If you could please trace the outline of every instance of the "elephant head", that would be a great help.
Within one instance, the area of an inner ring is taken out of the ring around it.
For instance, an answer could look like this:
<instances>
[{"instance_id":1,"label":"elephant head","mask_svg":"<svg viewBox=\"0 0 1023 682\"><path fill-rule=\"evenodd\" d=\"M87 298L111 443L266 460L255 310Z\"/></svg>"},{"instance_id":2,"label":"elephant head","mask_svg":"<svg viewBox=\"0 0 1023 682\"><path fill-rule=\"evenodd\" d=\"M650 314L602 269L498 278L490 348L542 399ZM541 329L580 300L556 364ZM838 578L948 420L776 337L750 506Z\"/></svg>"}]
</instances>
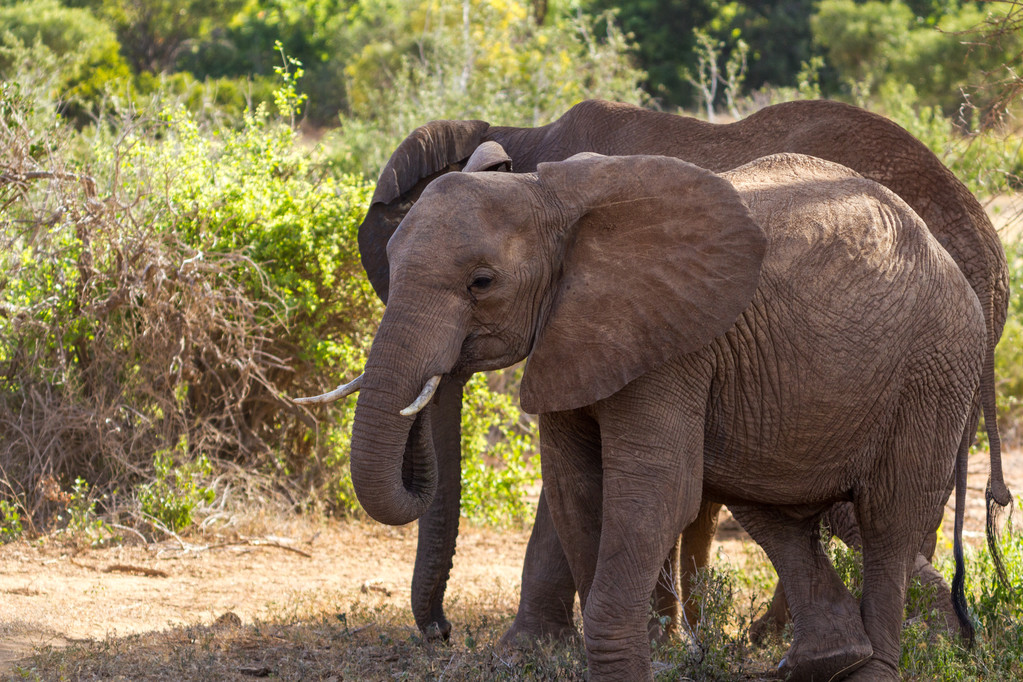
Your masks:
<instances>
[{"instance_id":1,"label":"elephant head","mask_svg":"<svg viewBox=\"0 0 1023 682\"><path fill-rule=\"evenodd\" d=\"M419 411L439 377L504 367L528 357L521 390L523 408L533 413L566 410L599 401L666 359L700 348L729 328L754 295L767 240L731 185L719 176L687 163L664 157L604 157L589 155L542 166L533 174L451 174L431 182L391 238L386 252L391 268L388 305L367 361L353 428L351 462L353 482L360 501L371 516L385 523L404 524L424 513L434 481L429 443L418 449L422 456L410 457L410 447L428 427Z\"/></svg>"}]
</instances>

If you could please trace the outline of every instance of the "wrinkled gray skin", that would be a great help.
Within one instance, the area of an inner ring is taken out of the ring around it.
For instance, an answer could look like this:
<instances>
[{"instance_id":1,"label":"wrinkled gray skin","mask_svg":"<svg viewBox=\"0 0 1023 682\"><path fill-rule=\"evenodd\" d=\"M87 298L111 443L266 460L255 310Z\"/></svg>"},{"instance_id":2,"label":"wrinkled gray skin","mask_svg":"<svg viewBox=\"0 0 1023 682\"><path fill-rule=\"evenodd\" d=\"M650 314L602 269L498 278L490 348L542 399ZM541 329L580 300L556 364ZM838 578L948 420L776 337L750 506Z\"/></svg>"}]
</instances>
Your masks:
<instances>
[{"instance_id":1,"label":"wrinkled gray skin","mask_svg":"<svg viewBox=\"0 0 1023 682\"><path fill-rule=\"evenodd\" d=\"M720 175L666 156L603 157L591 154L540 166L535 174L454 173L432 182L392 236L386 252L391 266L389 301L366 364L350 446L352 481L364 509L378 521L403 525L429 508L436 460L428 442L419 453L406 447L429 430L429 415L401 416L430 377L506 367L529 356L520 386L523 410L539 414L546 504L581 600L590 680L651 679L648 621L649 600L664 560L682 531L698 518L702 500L724 503L765 550L778 571L794 624L793 641L779 671L790 679L896 680L906 582L919 548L940 522L957 473L963 475L978 401L988 332L979 300L955 263L899 197L842 166L797 154L773 155ZM864 590L858 605L834 571L816 536L821 515L837 501L852 502L864 549ZM957 575L962 577L961 526L965 493L960 477L956 504Z\"/></svg>"},{"instance_id":2,"label":"wrinkled gray skin","mask_svg":"<svg viewBox=\"0 0 1023 682\"><path fill-rule=\"evenodd\" d=\"M893 122L859 108L828 101L799 101L768 107L739 122L723 126L610 102L588 101L579 104L549 126L527 129L492 126L483 121L435 121L417 129L399 146L382 172L368 214L359 231L360 252L372 285L387 302L390 270L385 249L393 231L430 181L447 172L462 170L471 155L486 142L498 142L508 155L481 154L474 170L535 171L538 162L562 160L581 151L615 154L657 153L677 157L715 171L724 171L770 153L800 152L843 164L893 190L917 212L962 270L982 303L988 332L986 362L982 379L982 397L992 456L989 502L1008 503L1009 496L1002 479L994 406L993 349L1001 334L1007 312L1008 278L1004 254L997 234L979 203L926 147ZM446 377L429 408L438 475L434 500L420 519L419 541L412 587L412 606L417 624L426 633L447 636L451 627L443 612L443 596L452 563L458 528L460 491L460 408L463 377ZM575 588L542 496L523 570L523 589L518 616L507 640L544 635L560 636L573 631L571 611ZM706 564L720 506L708 505L688 529L671 556L681 556L682 581L673 589L685 595L689 574ZM787 609L781 599L760 625L760 633L783 623ZM670 589L660 589L657 610L670 614L676 605ZM924 543L921 565L928 574L933 540ZM839 537L851 541L841 530L852 525L844 521L837 524Z\"/></svg>"}]
</instances>

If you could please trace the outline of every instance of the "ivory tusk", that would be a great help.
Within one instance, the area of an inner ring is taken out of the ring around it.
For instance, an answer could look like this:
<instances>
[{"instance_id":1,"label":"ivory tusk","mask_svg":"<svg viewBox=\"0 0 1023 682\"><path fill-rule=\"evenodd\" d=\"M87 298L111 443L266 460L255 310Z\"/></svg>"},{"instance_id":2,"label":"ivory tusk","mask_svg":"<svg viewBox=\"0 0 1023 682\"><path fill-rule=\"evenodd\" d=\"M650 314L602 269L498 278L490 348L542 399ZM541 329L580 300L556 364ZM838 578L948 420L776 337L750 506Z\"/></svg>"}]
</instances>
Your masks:
<instances>
[{"instance_id":1,"label":"ivory tusk","mask_svg":"<svg viewBox=\"0 0 1023 682\"><path fill-rule=\"evenodd\" d=\"M433 396L441 380L441 375L437 375L430 378L426 383L420 395L416 398L414 402L400 412L401 416L413 416L422 410L429 402Z\"/></svg>"},{"instance_id":2,"label":"ivory tusk","mask_svg":"<svg viewBox=\"0 0 1023 682\"><path fill-rule=\"evenodd\" d=\"M295 404L321 404L335 401L348 396L358 391L361 387L365 374L361 374L351 382L338 386L335 390L317 396L292 399Z\"/></svg>"}]
</instances>

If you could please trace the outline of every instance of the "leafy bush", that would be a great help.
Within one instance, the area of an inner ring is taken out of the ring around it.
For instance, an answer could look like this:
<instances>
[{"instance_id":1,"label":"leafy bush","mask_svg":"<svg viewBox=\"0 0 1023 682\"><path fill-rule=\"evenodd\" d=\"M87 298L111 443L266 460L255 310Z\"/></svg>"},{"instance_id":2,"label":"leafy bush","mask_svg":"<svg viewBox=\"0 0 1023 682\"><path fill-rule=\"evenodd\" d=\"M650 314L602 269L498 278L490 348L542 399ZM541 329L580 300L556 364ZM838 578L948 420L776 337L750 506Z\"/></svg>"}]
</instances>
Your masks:
<instances>
[{"instance_id":1,"label":"leafy bush","mask_svg":"<svg viewBox=\"0 0 1023 682\"><path fill-rule=\"evenodd\" d=\"M161 450L154 454L153 462L155 471L153 480L138 487L138 497L143 514L175 532L188 527L193 521L193 514L200 505L213 503L215 495L213 488L202 485L201 481L212 474L212 466L207 457L201 454L198 458L190 460L186 440L182 439L173 453L169 450Z\"/></svg>"},{"instance_id":2,"label":"leafy bush","mask_svg":"<svg viewBox=\"0 0 1023 682\"><path fill-rule=\"evenodd\" d=\"M56 0L30 0L0 8L0 75L6 80L14 81L29 77L50 79L50 94L75 104L96 103L109 81L128 78L129 68L119 53L120 45L113 30L86 9L62 7Z\"/></svg>"},{"instance_id":3,"label":"leafy bush","mask_svg":"<svg viewBox=\"0 0 1023 682\"><path fill-rule=\"evenodd\" d=\"M19 538L24 531L21 521L21 517L17 504L9 502L5 500L0 500L0 544L10 542Z\"/></svg>"},{"instance_id":4,"label":"leafy bush","mask_svg":"<svg viewBox=\"0 0 1023 682\"><path fill-rule=\"evenodd\" d=\"M982 129L978 120L981 112L977 108L964 107L956 117L946 116L939 107L922 103L911 85L886 84L879 91L877 109L898 123L931 149L980 200L1017 189L1023 180L1023 137L996 128ZM964 133L965 130L978 130L974 133Z\"/></svg>"},{"instance_id":5,"label":"leafy bush","mask_svg":"<svg viewBox=\"0 0 1023 682\"><path fill-rule=\"evenodd\" d=\"M993 5L983 7L971 2L942 4L930 9L931 15L918 18L911 7L900 0L856 2L852 0L822 0L811 22L814 38L826 50L829 63L835 68L846 88L861 102L884 87L901 89L911 85L923 104L939 107L946 115L954 114L967 100L963 94L973 92L981 82L983 74L1000 70L1003 64L1012 64L1022 44L1019 37L997 43L978 39L971 31L982 26L989 14L1002 15L1007 9ZM973 104L981 104L980 93L975 93Z\"/></svg>"},{"instance_id":6,"label":"leafy bush","mask_svg":"<svg viewBox=\"0 0 1023 682\"><path fill-rule=\"evenodd\" d=\"M36 482L49 475L67 481L79 476L105 487L152 471L154 452L175 446L184 435L192 458L202 453L251 465L281 466L288 475L299 475L318 445L311 419L283 397L284 391L317 392L327 371L366 345L379 306L358 264L354 235L370 190L360 178L331 176L296 140L294 131L261 111L249 115L242 130L201 130L194 119L179 108L152 119L136 119L123 129L93 137L90 174L70 157L70 140L83 141L58 122L32 123L42 118L14 89L6 88L1 142L6 160L0 199L8 207L0 228L4 274L0 286L0 464L20 495L38 496Z\"/></svg>"},{"instance_id":7,"label":"leafy bush","mask_svg":"<svg viewBox=\"0 0 1023 682\"><path fill-rule=\"evenodd\" d=\"M467 4L450 0L381 0L358 4L352 11L352 21L366 32L365 46L347 65L349 112L342 120L344 136L339 142L344 165L375 177L395 146L413 129L432 119L485 119L501 125L540 125L553 120L582 98L599 97L638 103L643 96L638 86L642 73L629 64L627 38L609 22L608 37L600 40L593 34L593 19L584 14L551 16L543 26L536 26L526 0L474 0Z\"/></svg>"},{"instance_id":8,"label":"leafy bush","mask_svg":"<svg viewBox=\"0 0 1023 682\"><path fill-rule=\"evenodd\" d=\"M462 515L473 521L497 525L532 521L534 509L525 499L530 488L539 480L539 462L528 458L539 450L537 425L521 412L516 403L514 391L492 389L485 374L476 374L469 380L464 393L462 413ZM498 383L507 378L511 370L490 375L490 380Z\"/></svg>"}]
</instances>

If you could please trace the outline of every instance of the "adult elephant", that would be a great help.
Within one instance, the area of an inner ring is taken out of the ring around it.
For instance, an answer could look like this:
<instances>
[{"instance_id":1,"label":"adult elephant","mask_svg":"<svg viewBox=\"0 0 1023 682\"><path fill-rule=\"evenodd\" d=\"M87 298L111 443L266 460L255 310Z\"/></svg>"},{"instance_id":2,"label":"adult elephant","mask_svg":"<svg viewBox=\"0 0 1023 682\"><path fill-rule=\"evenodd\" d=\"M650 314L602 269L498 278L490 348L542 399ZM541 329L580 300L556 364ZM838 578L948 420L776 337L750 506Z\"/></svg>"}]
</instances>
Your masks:
<instances>
[{"instance_id":1,"label":"adult elephant","mask_svg":"<svg viewBox=\"0 0 1023 682\"><path fill-rule=\"evenodd\" d=\"M939 525L953 483L957 490L955 597L964 626L961 538L966 462L988 336L981 307L966 278L908 205L890 191L837 164L795 154L772 155L721 175L663 156L606 157L586 153L563 162L540 164L535 174L453 173L430 183L390 240L390 298L367 361L352 432L352 483L367 513L386 524L407 524L428 509L437 479L424 408L441 377L504 367L528 357L520 392L524 410L539 414L546 500L581 599L590 679L649 679L648 602L664 558L682 530L696 519L703 498L727 505L776 565L796 627L780 673L792 680L831 679L850 673L862 680L898 679L899 641L907 577L923 539ZM853 503L863 544L864 584L861 605L851 597L814 536L821 514L839 500Z\"/></svg>"},{"instance_id":2,"label":"adult elephant","mask_svg":"<svg viewBox=\"0 0 1023 682\"><path fill-rule=\"evenodd\" d=\"M736 123L719 125L612 102L584 101L547 126L532 128L495 127L483 121L434 121L413 131L396 149L381 174L367 215L359 231L360 252L370 281L385 303L388 298L390 268L386 251L387 240L426 186L441 174L464 169L470 157L479 150L471 170L498 169L532 173L540 162L557 161L585 151L607 154L659 154L677 157L714 171L724 171L771 153L796 152L840 163L890 188L916 211L959 266L981 301L987 327L987 346L980 393L992 452L988 503L1008 504L1009 494L1003 482L994 406L993 352L1005 322L1008 302L1008 270L998 235L977 200L925 146L893 122L859 108L831 101L799 101L770 106ZM412 588L412 606L417 624L426 632L447 636L451 628L443 612L443 600L458 532L460 493L460 413L462 378L446 376L429 408L431 426L422 439L408 443L413 450L429 440L437 454L438 481L433 503L420 519L419 538ZM558 635L572 630L571 615L574 586L550 519L545 500L542 496L523 571L523 594L511 635ZM682 539L683 569L694 570L706 562L717 517L717 506L704 509ZM487 142L498 142L505 155L486 148Z\"/></svg>"}]
</instances>

